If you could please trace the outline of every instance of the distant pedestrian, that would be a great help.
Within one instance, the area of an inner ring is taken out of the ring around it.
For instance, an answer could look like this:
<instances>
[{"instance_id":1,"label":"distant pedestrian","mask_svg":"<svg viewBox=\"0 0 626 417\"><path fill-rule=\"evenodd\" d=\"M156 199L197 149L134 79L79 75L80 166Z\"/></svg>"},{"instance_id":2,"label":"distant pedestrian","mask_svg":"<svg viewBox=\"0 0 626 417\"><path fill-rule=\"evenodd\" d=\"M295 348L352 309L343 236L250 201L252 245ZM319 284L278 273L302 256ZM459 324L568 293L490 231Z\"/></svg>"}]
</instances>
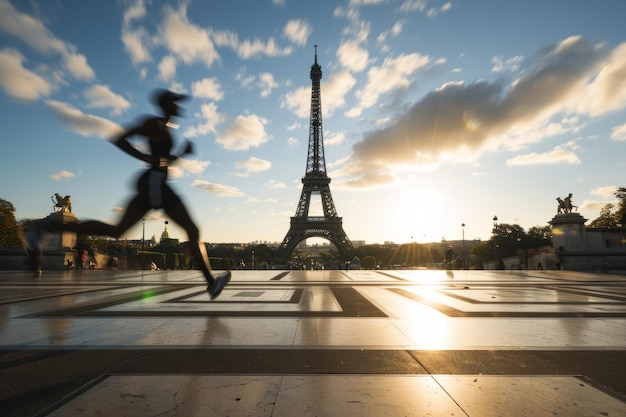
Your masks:
<instances>
[{"instance_id":1,"label":"distant pedestrian","mask_svg":"<svg viewBox=\"0 0 626 417\"><path fill-rule=\"evenodd\" d=\"M447 268L451 268L453 266L454 252L454 251L451 245L450 244L445 252L445 259L444 259Z\"/></svg>"}]
</instances>

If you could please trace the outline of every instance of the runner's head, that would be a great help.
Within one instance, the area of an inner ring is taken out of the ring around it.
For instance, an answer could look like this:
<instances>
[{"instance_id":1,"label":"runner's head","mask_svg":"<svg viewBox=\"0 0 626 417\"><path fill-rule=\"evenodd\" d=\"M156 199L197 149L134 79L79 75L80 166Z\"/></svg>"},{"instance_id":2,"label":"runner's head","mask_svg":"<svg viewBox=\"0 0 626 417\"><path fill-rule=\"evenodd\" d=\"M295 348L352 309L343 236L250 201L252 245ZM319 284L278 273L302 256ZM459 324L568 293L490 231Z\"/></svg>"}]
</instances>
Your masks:
<instances>
[{"instance_id":1,"label":"runner's head","mask_svg":"<svg viewBox=\"0 0 626 417\"><path fill-rule=\"evenodd\" d=\"M183 101L189 98L189 96L181 94L175 93L171 91L164 89L159 89L154 91L152 95L152 99L153 103L160 107L167 115L178 116L179 114L179 109L176 103L179 101Z\"/></svg>"}]
</instances>

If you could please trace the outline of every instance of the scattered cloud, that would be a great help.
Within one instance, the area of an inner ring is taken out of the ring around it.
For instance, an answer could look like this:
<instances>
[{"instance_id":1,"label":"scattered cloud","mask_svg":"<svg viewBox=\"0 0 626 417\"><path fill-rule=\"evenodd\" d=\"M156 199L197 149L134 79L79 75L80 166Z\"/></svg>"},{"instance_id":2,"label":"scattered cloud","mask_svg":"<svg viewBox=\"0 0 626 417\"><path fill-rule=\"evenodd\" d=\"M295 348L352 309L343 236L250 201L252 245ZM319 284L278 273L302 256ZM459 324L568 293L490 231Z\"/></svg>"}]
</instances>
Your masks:
<instances>
[{"instance_id":1,"label":"scattered cloud","mask_svg":"<svg viewBox=\"0 0 626 417\"><path fill-rule=\"evenodd\" d=\"M308 38L312 34L312 29L309 23L304 20L300 19L293 19L288 21L283 30L284 36L292 42L300 46L306 45Z\"/></svg>"},{"instance_id":2,"label":"scattered cloud","mask_svg":"<svg viewBox=\"0 0 626 417\"><path fill-rule=\"evenodd\" d=\"M175 164L170 167L169 171L169 175L173 177L182 177L187 173L198 174L202 173L212 163L209 161L192 160L184 158L180 158L176 160Z\"/></svg>"},{"instance_id":3,"label":"scattered cloud","mask_svg":"<svg viewBox=\"0 0 626 417\"><path fill-rule=\"evenodd\" d=\"M218 101L222 100L224 96L220 83L216 77L209 78L205 78L192 83L192 95L197 98L203 98Z\"/></svg>"},{"instance_id":4,"label":"scattered cloud","mask_svg":"<svg viewBox=\"0 0 626 417\"><path fill-rule=\"evenodd\" d=\"M542 153L535 153L535 152L523 155L519 155L510 159L505 163L510 167L517 166L524 166L567 163L570 164L578 164L581 162L577 155L573 151L577 149L577 145L572 141L559 146L548 152Z\"/></svg>"},{"instance_id":5,"label":"scattered cloud","mask_svg":"<svg viewBox=\"0 0 626 417\"><path fill-rule=\"evenodd\" d=\"M625 124L614 127L612 130L611 137L612 140L617 141L626 141L626 124Z\"/></svg>"},{"instance_id":6,"label":"scattered cloud","mask_svg":"<svg viewBox=\"0 0 626 417\"><path fill-rule=\"evenodd\" d=\"M221 124L225 119L225 115L218 112L217 104L213 103L203 103L200 108L200 113L195 114L195 119L201 120L199 123L185 130L183 136L190 138L206 135L210 133L217 135L217 126Z\"/></svg>"},{"instance_id":7,"label":"scattered cloud","mask_svg":"<svg viewBox=\"0 0 626 417\"><path fill-rule=\"evenodd\" d=\"M87 108L112 108L112 115L119 115L130 107L130 103L121 96L112 92L108 86L104 85L94 85L84 91L83 94L88 101Z\"/></svg>"},{"instance_id":8,"label":"scattered cloud","mask_svg":"<svg viewBox=\"0 0 626 417\"><path fill-rule=\"evenodd\" d=\"M247 150L252 147L258 147L269 140L269 136L265 129L265 125L269 122L261 117L253 114L245 116L237 116L234 121L223 134L222 134L215 140L218 144L222 145L225 149L242 151Z\"/></svg>"},{"instance_id":9,"label":"scattered cloud","mask_svg":"<svg viewBox=\"0 0 626 417\"><path fill-rule=\"evenodd\" d=\"M60 171L50 175L50 177L54 180L60 180L69 179L75 177L75 174L71 172L65 170L61 170L63 171Z\"/></svg>"},{"instance_id":10,"label":"scattered cloud","mask_svg":"<svg viewBox=\"0 0 626 417\"><path fill-rule=\"evenodd\" d=\"M17 51L9 49L5 49L0 52L0 84L7 94L15 99L27 101L34 101L50 95L53 89L52 85L45 79L39 75L23 66L23 63L25 59L23 55Z\"/></svg>"},{"instance_id":11,"label":"scattered cloud","mask_svg":"<svg viewBox=\"0 0 626 417\"><path fill-rule=\"evenodd\" d=\"M613 198L615 197L615 193L619 187L615 186L601 186L603 187L598 187L590 191L590 194L593 195L605 198Z\"/></svg>"},{"instance_id":12,"label":"scattered cloud","mask_svg":"<svg viewBox=\"0 0 626 417\"><path fill-rule=\"evenodd\" d=\"M345 139L346 136L344 132L338 132L336 133L326 134L324 138L324 144L329 146L333 146L342 144Z\"/></svg>"},{"instance_id":13,"label":"scattered cloud","mask_svg":"<svg viewBox=\"0 0 626 417\"><path fill-rule=\"evenodd\" d=\"M159 80L166 82L174 81L176 74L176 61L175 57L171 55L166 55L168 56L163 57L158 65Z\"/></svg>"},{"instance_id":14,"label":"scattered cloud","mask_svg":"<svg viewBox=\"0 0 626 417\"><path fill-rule=\"evenodd\" d=\"M356 95L359 100L359 107L366 108L373 106L382 94L398 89L407 89L411 84L409 76L419 69L427 65L431 61L429 57L416 53L397 56L396 58L386 58L381 66L371 67L368 71L368 79L363 89L357 91Z\"/></svg>"},{"instance_id":15,"label":"scattered cloud","mask_svg":"<svg viewBox=\"0 0 626 417\"><path fill-rule=\"evenodd\" d=\"M244 171L244 172L239 174L242 176L247 176L251 174L269 170L273 164L269 161L265 160L254 157L250 157L248 160L235 162L235 167Z\"/></svg>"},{"instance_id":16,"label":"scattered cloud","mask_svg":"<svg viewBox=\"0 0 626 417\"><path fill-rule=\"evenodd\" d=\"M55 115L65 123L67 129L83 136L93 136L108 140L123 132L122 128L114 122L101 117L84 113L66 103L53 100L49 100L45 103L51 108Z\"/></svg>"},{"instance_id":17,"label":"scattered cloud","mask_svg":"<svg viewBox=\"0 0 626 417\"><path fill-rule=\"evenodd\" d=\"M219 196L224 197L240 197L246 195L235 187L214 183L204 180L197 179L192 182L192 186L202 189Z\"/></svg>"},{"instance_id":18,"label":"scattered cloud","mask_svg":"<svg viewBox=\"0 0 626 417\"><path fill-rule=\"evenodd\" d=\"M73 45L60 39L52 33L40 19L16 10L10 2L4 0L0 0L0 30L10 34L20 39L28 45L32 50L44 55L57 55L61 57L64 66L67 73L77 80L88 81L95 79L95 73L89 65L85 56L77 52L77 48Z\"/></svg>"},{"instance_id":19,"label":"scattered cloud","mask_svg":"<svg viewBox=\"0 0 626 417\"><path fill-rule=\"evenodd\" d=\"M286 188L286 184L282 183L284 182L280 182L273 180L271 180L263 184L263 186L272 189L279 189Z\"/></svg>"},{"instance_id":20,"label":"scattered cloud","mask_svg":"<svg viewBox=\"0 0 626 417\"><path fill-rule=\"evenodd\" d=\"M322 108L325 116L329 116L337 109L345 105L345 97L355 84L356 80L349 71L343 71L331 75L326 83L321 83L320 88L322 92L323 101ZM300 87L293 91L286 94L282 99L281 107L286 107L299 117L306 118L310 117L311 97L311 87Z\"/></svg>"},{"instance_id":21,"label":"scattered cloud","mask_svg":"<svg viewBox=\"0 0 626 417\"><path fill-rule=\"evenodd\" d=\"M497 57L492 58L493 68L492 66L492 71L497 73L502 72L513 72L518 71L523 61L523 56L517 56L510 58L504 59L498 55Z\"/></svg>"},{"instance_id":22,"label":"scattered cloud","mask_svg":"<svg viewBox=\"0 0 626 417\"><path fill-rule=\"evenodd\" d=\"M273 75L270 73L261 73L259 76L259 80L257 84L261 90L261 97L267 97L271 94L272 90L278 86L278 83L274 79Z\"/></svg>"},{"instance_id":23,"label":"scattered cloud","mask_svg":"<svg viewBox=\"0 0 626 417\"><path fill-rule=\"evenodd\" d=\"M210 31L200 27L190 22L187 16L187 3L179 3L179 10L172 9L169 5L164 6L164 20L161 27L162 41L169 52L187 65L198 62L203 63L209 69L219 58Z\"/></svg>"},{"instance_id":24,"label":"scattered cloud","mask_svg":"<svg viewBox=\"0 0 626 417\"><path fill-rule=\"evenodd\" d=\"M361 72L368 66L369 56L368 50L360 46L359 42L352 40L342 42L337 50L336 54L342 66L353 72Z\"/></svg>"},{"instance_id":25,"label":"scattered cloud","mask_svg":"<svg viewBox=\"0 0 626 417\"><path fill-rule=\"evenodd\" d=\"M621 62L617 59L626 53L626 43L608 52L605 45L574 36L540 50L530 59L526 59L519 77L507 86L500 82L478 81L474 83L450 82L427 94L400 115L380 129L366 133L362 140L353 145L351 154L345 160L345 164L338 172L346 184L362 187L393 181L395 166L429 166L447 161L473 161L483 152L495 150L507 145L521 146L525 143L541 140L545 135L576 131L579 127L577 116L587 116L626 106L626 77L620 76L622 68L626 68L626 55ZM508 161L509 166L533 163L579 163L572 141L549 152L521 155ZM359 91L362 104L377 103L377 95L385 89L369 92L364 89ZM565 115L562 122L551 126L550 119L559 114ZM532 137L529 126L545 131L537 137ZM393 84L401 88L408 80ZM520 139L521 131L525 131L526 139ZM371 81L378 78L371 77L368 85L377 84ZM396 64L389 68L402 68Z\"/></svg>"}]
</instances>

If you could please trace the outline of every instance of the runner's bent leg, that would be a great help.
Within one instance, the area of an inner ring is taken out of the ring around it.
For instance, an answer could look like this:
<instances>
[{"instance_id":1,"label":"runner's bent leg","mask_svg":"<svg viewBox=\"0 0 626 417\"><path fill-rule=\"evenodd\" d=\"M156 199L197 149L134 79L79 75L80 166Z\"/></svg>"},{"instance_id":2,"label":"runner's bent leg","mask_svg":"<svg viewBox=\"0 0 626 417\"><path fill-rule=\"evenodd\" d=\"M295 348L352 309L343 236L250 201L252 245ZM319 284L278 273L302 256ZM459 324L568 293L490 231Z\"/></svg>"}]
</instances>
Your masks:
<instances>
[{"instance_id":1,"label":"runner's bent leg","mask_svg":"<svg viewBox=\"0 0 626 417\"><path fill-rule=\"evenodd\" d=\"M190 250L195 261L199 263L200 268L210 286L214 283L214 278L211 273L211 267L207 252L204 243L200 242L199 229L193 221L184 205L181 201L175 207L165 210L168 216L178 224L183 227L188 235Z\"/></svg>"},{"instance_id":2,"label":"runner's bent leg","mask_svg":"<svg viewBox=\"0 0 626 417\"><path fill-rule=\"evenodd\" d=\"M147 211L143 206L139 197L135 197L130 202L121 220L117 225L113 225L93 220L75 223L60 224L59 227L67 231L74 232L78 234L108 236L118 238L127 230L141 219Z\"/></svg>"}]
</instances>

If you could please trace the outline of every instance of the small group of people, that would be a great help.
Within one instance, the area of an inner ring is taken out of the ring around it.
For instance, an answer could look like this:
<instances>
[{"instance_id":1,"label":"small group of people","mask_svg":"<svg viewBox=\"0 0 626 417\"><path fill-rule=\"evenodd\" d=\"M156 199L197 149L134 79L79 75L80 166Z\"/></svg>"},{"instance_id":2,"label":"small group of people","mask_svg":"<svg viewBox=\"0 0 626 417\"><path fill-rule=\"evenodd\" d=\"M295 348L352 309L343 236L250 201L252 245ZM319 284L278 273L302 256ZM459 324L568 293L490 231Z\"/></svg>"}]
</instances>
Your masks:
<instances>
[{"instance_id":1,"label":"small group of people","mask_svg":"<svg viewBox=\"0 0 626 417\"><path fill-rule=\"evenodd\" d=\"M41 263L42 257L41 240L44 233L52 233L64 230L79 234L107 236L118 238L128 229L144 217L147 212L153 209L163 209L169 217L183 227L188 236L191 254L202 272L207 282L207 290L212 300L218 297L231 278L231 272L227 271L215 276L211 273L211 268L205 246L200 240L199 229L193 221L181 199L168 184L168 168L182 156L193 153L193 147L189 140L179 156L171 152L175 142L169 128L175 126L170 120L180 115L180 109L177 103L189 97L166 90L156 90L152 96L153 103L159 107L162 114L158 116L147 117L140 123L132 127L113 140L114 144L129 155L150 165L140 176L136 184L136 193L129 202L121 220L117 225L113 225L94 220L71 223L56 222L44 219L31 222L25 232L26 251L30 258L32 268L37 274L41 273ZM148 153L143 153L143 147L134 147L128 139L135 136L143 138L147 145Z\"/></svg>"}]
</instances>

